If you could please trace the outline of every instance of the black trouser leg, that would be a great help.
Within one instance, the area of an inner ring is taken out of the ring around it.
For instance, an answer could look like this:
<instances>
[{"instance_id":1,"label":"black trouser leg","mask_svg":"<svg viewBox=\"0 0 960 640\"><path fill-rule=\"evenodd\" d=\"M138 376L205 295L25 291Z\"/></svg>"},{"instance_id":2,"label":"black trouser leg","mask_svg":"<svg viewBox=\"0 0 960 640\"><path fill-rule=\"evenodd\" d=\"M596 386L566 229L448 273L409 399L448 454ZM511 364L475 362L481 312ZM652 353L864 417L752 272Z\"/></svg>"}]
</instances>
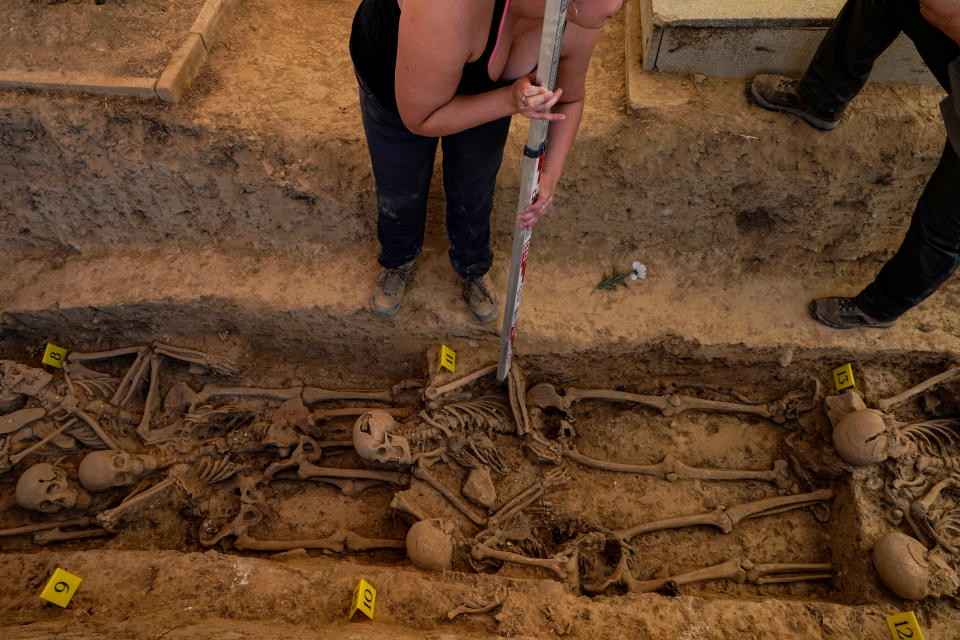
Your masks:
<instances>
[{"instance_id":1,"label":"black trouser leg","mask_svg":"<svg viewBox=\"0 0 960 640\"><path fill-rule=\"evenodd\" d=\"M925 20L920 13L917 0L848 0L821 43L813 59L801 79L797 90L801 99L818 110L830 113L839 113L854 98L866 82L875 61L902 31L910 37L924 61L942 86L948 90L947 67L958 55L958 45Z\"/></svg>"},{"instance_id":2,"label":"black trouser leg","mask_svg":"<svg viewBox=\"0 0 960 640\"><path fill-rule=\"evenodd\" d=\"M883 267L874 281L857 296L856 302L866 313L879 320L889 320L897 317L929 296L960 267L960 160L948 139L939 164L918 201L909 229L898 252Z\"/></svg>"},{"instance_id":3,"label":"black trouser leg","mask_svg":"<svg viewBox=\"0 0 960 640\"><path fill-rule=\"evenodd\" d=\"M454 271L462 278L476 278L485 274L492 264L493 254L489 247L490 231L490 217L493 206L496 178L501 162L510 124L510 118L503 118L442 139L444 185L447 203L446 222L450 245L449 258Z\"/></svg>"},{"instance_id":4,"label":"black trouser leg","mask_svg":"<svg viewBox=\"0 0 960 640\"><path fill-rule=\"evenodd\" d=\"M359 90L362 119L371 160L377 192L378 214L377 232L381 247L378 260L382 267L394 268L410 262L418 256L423 242L427 203L438 139L416 135L407 129L398 115L386 108L365 87L362 81Z\"/></svg>"}]
</instances>

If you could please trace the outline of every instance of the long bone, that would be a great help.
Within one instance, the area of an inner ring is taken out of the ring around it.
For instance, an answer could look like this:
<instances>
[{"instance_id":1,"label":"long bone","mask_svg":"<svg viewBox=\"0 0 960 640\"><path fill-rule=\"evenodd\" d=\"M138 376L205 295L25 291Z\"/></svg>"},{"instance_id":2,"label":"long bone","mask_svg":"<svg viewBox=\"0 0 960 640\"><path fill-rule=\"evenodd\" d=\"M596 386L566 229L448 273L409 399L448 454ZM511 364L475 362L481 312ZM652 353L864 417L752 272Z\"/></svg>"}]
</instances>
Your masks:
<instances>
[{"instance_id":1,"label":"long bone","mask_svg":"<svg viewBox=\"0 0 960 640\"><path fill-rule=\"evenodd\" d=\"M375 549L405 549L405 540L379 539L366 538L351 531L339 529L327 538L302 540L278 541L266 541L253 539L247 533L248 529L261 521L262 513L256 506L243 504L238 515L219 532L216 536L199 540L205 546L211 546L226 536L234 536L233 547L239 550L270 551L284 551L301 548L308 549L322 549L336 552L351 551L363 551Z\"/></svg>"},{"instance_id":2,"label":"long bone","mask_svg":"<svg viewBox=\"0 0 960 640\"><path fill-rule=\"evenodd\" d=\"M576 570L577 555L574 548L564 553L547 558L534 558L511 552L498 550L478 541L473 541L470 556L473 561L480 562L487 560L494 560L502 562L507 562L546 569L552 572L561 580L565 580L570 574Z\"/></svg>"},{"instance_id":3,"label":"long bone","mask_svg":"<svg viewBox=\"0 0 960 640\"><path fill-rule=\"evenodd\" d=\"M739 583L748 582L759 585L765 584L786 583L827 579L833 577L833 569L831 563L814 563L810 564L790 563L776 563L755 565L748 560L735 558L719 564L664 578L648 580L638 580L631 575L627 562L628 552L622 551L616 570L607 579L594 583L584 583L582 586L585 592L593 594L602 592L610 586L621 585L625 587L628 593L646 593L698 582L727 579Z\"/></svg>"},{"instance_id":4,"label":"long bone","mask_svg":"<svg viewBox=\"0 0 960 640\"><path fill-rule=\"evenodd\" d=\"M236 364L224 357L188 348L160 343L154 343L153 348L156 353L202 367L216 374L232 377L239 375L240 371Z\"/></svg>"},{"instance_id":5,"label":"long bone","mask_svg":"<svg viewBox=\"0 0 960 640\"><path fill-rule=\"evenodd\" d=\"M891 408L927 390L945 382L959 374L960 374L960 367L953 367L924 381L907 390L888 398L882 399L877 402L877 407L882 411L886 412Z\"/></svg>"},{"instance_id":6,"label":"long bone","mask_svg":"<svg viewBox=\"0 0 960 640\"><path fill-rule=\"evenodd\" d=\"M584 466L607 471L657 476L672 482L678 479L690 479L723 481L746 480L756 480L774 483L780 488L787 488L791 483L787 471L787 462L783 460L776 460L771 470L709 469L690 467L671 455L665 456L659 463L648 465L625 464L591 458L580 453L575 447L566 445L563 452L566 457Z\"/></svg>"},{"instance_id":7,"label":"long bone","mask_svg":"<svg viewBox=\"0 0 960 640\"><path fill-rule=\"evenodd\" d=\"M616 536L625 540L629 540L639 535L655 531L693 526L712 526L727 534L742 520L766 516L806 507L815 504L824 503L832 498L833 490L825 489L808 493L786 496L779 496L733 505L728 507L720 506L713 511L691 515L675 517L637 525L629 529L617 531Z\"/></svg>"},{"instance_id":8,"label":"long bone","mask_svg":"<svg viewBox=\"0 0 960 640\"><path fill-rule=\"evenodd\" d=\"M125 407L141 382L148 357L149 347L141 345L99 352L71 352L67 357L67 363L78 363L124 356L136 354L136 358L131 366L127 370L123 378L111 398L110 403L119 407Z\"/></svg>"},{"instance_id":9,"label":"long bone","mask_svg":"<svg viewBox=\"0 0 960 640\"><path fill-rule=\"evenodd\" d=\"M147 396L144 405L141 420L136 430L139 437L145 441L148 441L150 436L150 424L157 399L159 382L159 374L160 358L155 355L151 355L148 359L151 372Z\"/></svg>"},{"instance_id":10,"label":"long bone","mask_svg":"<svg viewBox=\"0 0 960 640\"><path fill-rule=\"evenodd\" d=\"M564 476L563 469L555 468L546 473L543 478L519 493L509 500L496 512L487 519L488 530L480 533L478 537L485 535L493 528L509 519L544 496L548 490L562 483Z\"/></svg>"},{"instance_id":11,"label":"long bone","mask_svg":"<svg viewBox=\"0 0 960 640\"><path fill-rule=\"evenodd\" d=\"M696 410L729 413L743 413L757 415L779 423L784 421L788 415L788 411L797 412L813 406L810 402L801 402L808 394L801 391L791 391L778 400L765 403L752 405L710 400L675 394L664 396L628 393L610 390L567 388L562 396L549 383L541 383L530 389L527 395L527 403L538 408L553 408L567 411L574 402L589 399L635 403L657 409L665 416L672 416L688 410ZM811 397L817 397L815 391ZM794 403L797 407L791 408Z\"/></svg>"},{"instance_id":12,"label":"long bone","mask_svg":"<svg viewBox=\"0 0 960 640\"><path fill-rule=\"evenodd\" d=\"M228 386L213 384L207 384L198 392L187 398L190 402L190 412L195 411L197 406L212 399L222 397L259 398L284 401L299 398L306 404L311 404L324 401L345 400L363 400L389 403L393 401L391 390L376 391L327 390L316 387L273 388Z\"/></svg>"},{"instance_id":13,"label":"long bone","mask_svg":"<svg viewBox=\"0 0 960 640\"><path fill-rule=\"evenodd\" d=\"M69 428L77 424L76 419L69 419L62 425L48 434L39 441L31 446L15 454L11 455L9 459L12 464L17 464L28 455L32 453Z\"/></svg>"},{"instance_id":14,"label":"long bone","mask_svg":"<svg viewBox=\"0 0 960 640\"><path fill-rule=\"evenodd\" d=\"M116 507L105 511L96 516L97 523L105 529L113 531L124 513L134 506L152 498L161 493L177 482L175 478L170 476L148 489L132 497L129 497Z\"/></svg>"},{"instance_id":15,"label":"long bone","mask_svg":"<svg viewBox=\"0 0 960 640\"><path fill-rule=\"evenodd\" d=\"M413 471L414 477L425 482L441 494L452 505L474 523L478 526L483 526L487 523L487 519L478 514L461 499L440 483L426 468L421 462L414 466Z\"/></svg>"},{"instance_id":16,"label":"long bone","mask_svg":"<svg viewBox=\"0 0 960 640\"><path fill-rule=\"evenodd\" d=\"M33 543L43 545L70 540L100 537L111 535L110 531L99 527L74 531L64 531L59 528L54 529L35 534L33 537Z\"/></svg>"},{"instance_id":17,"label":"long bone","mask_svg":"<svg viewBox=\"0 0 960 640\"><path fill-rule=\"evenodd\" d=\"M126 450L106 432L96 419L75 404L72 403L68 404L60 405L70 414L80 419L88 425L104 443L108 449Z\"/></svg>"},{"instance_id":18,"label":"long bone","mask_svg":"<svg viewBox=\"0 0 960 640\"><path fill-rule=\"evenodd\" d=\"M87 527L95 520L89 515L77 518L63 521L56 521L22 526L4 530L0 530L0 537L9 537L46 531L59 528L70 527Z\"/></svg>"},{"instance_id":19,"label":"long bone","mask_svg":"<svg viewBox=\"0 0 960 640\"><path fill-rule=\"evenodd\" d=\"M495 373L498 365L496 363L488 365L443 385L424 388L423 395L428 400L435 400L444 394L462 387L482 377Z\"/></svg>"}]
</instances>

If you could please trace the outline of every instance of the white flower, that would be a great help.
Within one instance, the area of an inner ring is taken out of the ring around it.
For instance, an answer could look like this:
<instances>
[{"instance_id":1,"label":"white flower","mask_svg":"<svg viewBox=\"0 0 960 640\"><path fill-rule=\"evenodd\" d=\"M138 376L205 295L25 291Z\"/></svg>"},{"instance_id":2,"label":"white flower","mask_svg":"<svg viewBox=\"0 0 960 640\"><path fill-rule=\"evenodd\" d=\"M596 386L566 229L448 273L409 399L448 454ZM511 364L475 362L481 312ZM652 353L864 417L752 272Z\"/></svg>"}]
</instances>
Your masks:
<instances>
[{"instance_id":1,"label":"white flower","mask_svg":"<svg viewBox=\"0 0 960 640\"><path fill-rule=\"evenodd\" d=\"M647 274L647 269L645 265L638 263L634 263L637 265L634 269L635 273L636 273L636 277L642 280L646 278Z\"/></svg>"},{"instance_id":2,"label":"white flower","mask_svg":"<svg viewBox=\"0 0 960 640\"><path fill-rule=\"evenodd\" d=\"M638 278L638 274L635 272L634 272L630 274L630 278L631 280L635 280Z\"/></svg>"},{"instance_id":3,"label":"white flower","mask_svg":"<svg viewBox=\"0 0 960 640\"><path fill-rule=\"evenodd\" d=\"M636 273L643 265L638 261L634 261L631 266L632 270Z\"/></svg>"}]
</instances>

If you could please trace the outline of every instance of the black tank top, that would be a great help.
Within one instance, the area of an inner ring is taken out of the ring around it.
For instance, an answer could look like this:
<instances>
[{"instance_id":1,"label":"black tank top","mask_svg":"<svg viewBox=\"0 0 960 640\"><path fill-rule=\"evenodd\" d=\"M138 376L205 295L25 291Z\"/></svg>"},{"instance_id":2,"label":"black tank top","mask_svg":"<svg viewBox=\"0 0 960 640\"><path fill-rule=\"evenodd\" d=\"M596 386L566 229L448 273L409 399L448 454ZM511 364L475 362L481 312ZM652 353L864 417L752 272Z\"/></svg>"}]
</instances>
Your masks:
<instances>
[{"instance_id":1,"label":"black tank top","mask_svg":"<svg viewBox=\"0 0 960 640\"><path fill-rule=\"evenodd\" d=\"M395 94L395 77L400 11L397 0L362 0L354 18L350 40L350 52L356 72L383 105L398 113ZM496 46L501 23L505 12L507 0L495 0L494 10L486 46L480 58L465 65L457 91L458 94L471 95L489 91L511 84L490 79L487 66Z\"/></svg>"}]
</instances>

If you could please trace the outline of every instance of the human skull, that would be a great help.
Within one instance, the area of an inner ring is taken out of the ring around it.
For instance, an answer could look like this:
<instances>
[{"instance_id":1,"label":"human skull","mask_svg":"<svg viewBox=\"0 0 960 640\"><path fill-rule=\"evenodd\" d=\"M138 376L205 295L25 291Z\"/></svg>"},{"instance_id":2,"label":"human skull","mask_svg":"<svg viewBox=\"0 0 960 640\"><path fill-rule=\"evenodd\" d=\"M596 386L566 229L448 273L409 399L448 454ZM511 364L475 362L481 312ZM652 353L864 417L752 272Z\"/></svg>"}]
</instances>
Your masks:
<instances>
[{"instance_id":1,"label":"human skull","mask_svg":"<svg viewBox=\"0 0 960 640\"><path fill-rule=\"evenodd\" d=\"M90 504L90 495L68 479L66 473L60 468L48 463L37 463L28 468L19 478L15 492L16 501L22 508L48 513L54 513L64 509L85 509Z\"/></svg>"},{"instance_id":2,"label":"human skull","mask_svg":"<svg viewBox=\"0 0 960 640\"><path fill-rule=\"evenodd\" d=\"M33 396L40 392L52 379L53 375L42 370L26 366L10 360L0 360L0 411L7 412L15 410L25 396Z\"/></svg>"},{"instance_id":3,"label":"human skull","mask_svg":"<svg viewBox=\"0 0 960 640\"><path fill-rule=\"evenodd\" d=\"M396 422L390 414L382 410L373 410L360 416L354 425L353 439L356 452L364 461L374 466L389 468L403 468L412 464L409 441L404 437L391 434L390 430L396 426Z\"/></svg>"},{"instance_id":4,"label":"human skull","mask_svg":"<svg viewBox=\"0 0 960 640\"><path fill-rule=\"evenodd\" d=\"M78 473L81 484L89 491L98 492L106 491L112 488L131 485L141 478L156 470L159 461L153 456L133 454L118 450L94 451L85 456L78 469Z\"/></svg>"},{"instance_id":5,"label":"human skull","mask_svg":"<svg viewBox=\"0 0 960 640\"><path fill-rule=\"evenodd\" d=\"M886 534L878 541L873 551L873 559L874 565L884 584L899 596L910 600L919 600L929 596L937 597L956 594L960 583L960 579L947 563L937 555L929 552L918 540L900 532L893 531Z\"/></svg>"},{"instance_id":6,"label":"human skull","mask_svg":"<svg viewBox=\"0 0 960 640\"><path fill-rule=\"evenodd\" d=\"M862 409L845 415L836 425L833 432L833 442L838 454L847 462L862 465L878 463L888 458L895 440L888 431L882 413L873 409Z\"/></svg>"},{"instance_id":7,"label":"human skull","mask_svg":"<svg viewBox=\"0 0 960 640\"><path fill-rule=\"evenodd\" d=\"M408 531L406 538L406 547L408 556L414 566L423 570L432 571L442 571L450 568L453 551L453 543L451 535L455 526L451 523L434 519L417 521Z\"/></svg>"}]
</instances>

